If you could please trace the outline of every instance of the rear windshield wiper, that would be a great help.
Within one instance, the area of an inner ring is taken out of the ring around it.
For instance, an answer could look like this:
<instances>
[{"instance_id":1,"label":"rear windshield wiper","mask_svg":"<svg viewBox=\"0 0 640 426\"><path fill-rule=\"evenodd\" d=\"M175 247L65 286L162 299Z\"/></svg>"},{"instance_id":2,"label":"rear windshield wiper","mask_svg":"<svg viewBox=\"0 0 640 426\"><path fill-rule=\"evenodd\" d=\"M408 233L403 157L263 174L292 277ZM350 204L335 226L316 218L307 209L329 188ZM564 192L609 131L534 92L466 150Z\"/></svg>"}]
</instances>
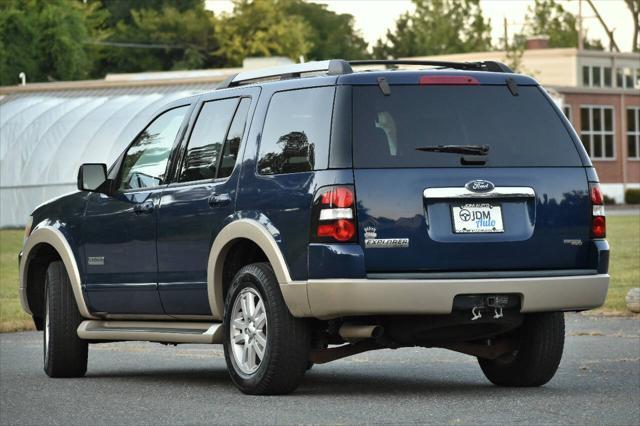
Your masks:
<instances>
[{"instance_id":1,"label":"rear windshield wiper","mask_svg":"<svg viewBox=\"0 0 640 426\"><path fill-rule=\"evenodd\" d=\"M489 152L489 145L439 145L437 146L432 146L416 147L415 149L419 151L428 152L453 153L476 155L487 155Z\"/></svg>"}]
</instances>

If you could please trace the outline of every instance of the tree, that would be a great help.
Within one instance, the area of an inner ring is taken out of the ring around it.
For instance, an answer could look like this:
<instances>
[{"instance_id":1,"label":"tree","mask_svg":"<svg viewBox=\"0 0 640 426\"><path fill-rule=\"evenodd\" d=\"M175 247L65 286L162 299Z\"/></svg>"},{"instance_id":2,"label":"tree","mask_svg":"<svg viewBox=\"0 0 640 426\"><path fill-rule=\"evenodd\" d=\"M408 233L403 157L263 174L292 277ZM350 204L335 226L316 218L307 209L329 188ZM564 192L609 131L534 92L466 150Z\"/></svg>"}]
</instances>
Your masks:
<instances>
[{"instance_id":1,"label":"tree","mask_svg":"<svg viewBox=\"0 0 640 426\"><path fill-rule=\"evenodd\" d=\"M306 57L311 60L319 60L336 58L347 59L360 59L368 57L367 44L360 34L354 29L354 17L349 14L338 14L327 9L327 5L297 0L291 0L285 10L287 14L297 16L303 19L308 27L307 39L311 46Z\"/></svg>"},{"instance_id":2,"label":"tree","mask_svg":"<svg viewBox=\"0 0 640 426\"><path fill-rule=\"evenodd\" d=\"M285 0L234 0L234 6L232 14L226 14L219 18L216 28L216 35L220 45L216 53L223 57L227 65L234 66L240 66L244 58L254 56L285 56L295 60L301 56L305 56L311 50L310 31L307 24L301 17L287 14L285 10L289 3Z\"/></svg>"},{"instance_id":3,"label":"tree","mask_svg":"<svg viewBox=\"0 0 640 426\"><path fill-rule=\"evenodd\" d=\"M639 25L640 17L640 0L624 0L627 6L632 15L633 26L632 45L632 51L636 52L640 52L640 46L639 42L638 37L640 30L640 23Z\"/></svg>"},{"instance_id":4,"label":"tree","mask_svg":"<svg viewBox=\"0 0 640 426\"><path fill-rule=\"evenodd\" d=\"M200 7L204 2L201 0L181 0L179 1L171 0L101 0L103 8L108 11L108 20L106 24L110 27L115 27L120 21L129 26L134 23L134 15L135 11L144 10L154 10L159 11L166 7L171 7L179 12L183 12Z\"/></svg>"},{"instance_id":5,"label":"tree","mask_svg":"<svg viewBox=\"0 0 640 426\"><path fill-rule=\"evenodd\" d=\"M559 4L554 0L535 0L533 7L529 7L525 20L524 32L526 36L541 35L545 35L549 37L549 47L577 47L578 41L577 16L567 11ZM584 44L585 48L603 50L602 43L598 40L588 40L585 35Z\"/></svg>"},{"instance_id":6,"label":"tree","mask_svg":"<svg viewBox=\"0 0 640 426\"><path fill-rule=\"evenodd\" d=\"M395 31L387 31L386 40L378 40L373 50L374 56L383 58L392 57L431 55L491 50L491 30L490 21L484 19L478 0L413 0L415 7L415 12L402 14L397 21Z\"/></svg>"},{"instance_id":7,"label":"tree","mask_svg":"<svg viewBox=\"0 0 640 426\"><path fill-rule=\"evenodd\" d=\"M19 82L18 74L24 71L29 81L66 80L79 79L87 76L92 62L90 46L85 43L89 40L88 18L82 3L62 0L50 0L46 2L40 2L36 0L5 0L0 7L0 84L4 85L15 84Z\"/></svg>"},{"instance_id":8,"label":"tree","mask_svg":"<svg viewBox=\"0 0 640 426\"><path fill-rule=\"evenodd\" d=\"M109 35L102 47L102 56L98 73L102 75L109 72L136 72L153 70L189 69L219 66L220 62L213 54L218 47L214 33L214 17L212 12L205 10L203 1L175 2L163 1L139 0L133 3L142 7L141 9L131 9L123 10L121 4L126 2L105 2L105 8L115 14L110 16L106 24L116 26L107 28ZM185 8L185 4L189 4L189 8ZM169 5L175 3L178 7Z\"/></svg>"}]
</instances>

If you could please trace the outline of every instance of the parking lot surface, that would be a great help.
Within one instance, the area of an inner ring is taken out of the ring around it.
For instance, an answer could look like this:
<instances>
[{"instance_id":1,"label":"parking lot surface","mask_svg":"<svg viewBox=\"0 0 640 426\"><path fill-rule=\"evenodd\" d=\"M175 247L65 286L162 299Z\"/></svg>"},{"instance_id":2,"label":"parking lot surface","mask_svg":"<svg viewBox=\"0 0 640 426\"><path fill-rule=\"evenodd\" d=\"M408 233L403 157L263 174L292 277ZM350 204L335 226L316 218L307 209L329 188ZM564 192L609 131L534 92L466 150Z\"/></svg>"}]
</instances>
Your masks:
<instances>
[{"instance_id":1,"label":"parking lot surface","mask_svg":"<svg viewBox=\"0 0 640 426\"><path fill-rule=\"evenodd\" d=\"M567 339L563 361L555 378L544 387L521 389L497 388L486 380L474 358L445 350L412 348L371 352L323 365L314 366L296 393L286 396L260 397L243 395L233 386L226 370L221 346L186 345L177 347L137 342L91 345L87 377L80 379L48 379L42 370L42 333L31 332L0 335L0 424L196 424L203 423L282 424L327 424L380 423L425 424L595 424L640 425L640 320L631 318L606 318L571 314L567 316Z\"/></svg>"}]
</instances>

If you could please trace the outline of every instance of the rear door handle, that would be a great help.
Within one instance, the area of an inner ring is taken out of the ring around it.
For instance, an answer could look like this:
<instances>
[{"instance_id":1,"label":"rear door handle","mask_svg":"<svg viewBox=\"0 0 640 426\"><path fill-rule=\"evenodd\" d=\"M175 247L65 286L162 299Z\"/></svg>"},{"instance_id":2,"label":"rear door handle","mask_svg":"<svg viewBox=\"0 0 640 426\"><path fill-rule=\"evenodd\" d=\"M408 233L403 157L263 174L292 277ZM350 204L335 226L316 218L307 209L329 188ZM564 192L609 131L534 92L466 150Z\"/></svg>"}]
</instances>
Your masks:
<instances>
[{"instance_id":1,"label":"rear door handle","mask_svg":"<svg viewBox=\"0 0 640 426\"><path fill-rule=\"evenodd\" d=\"M231 200L230 196L227 192L222 194L215 194L211 195L208 199L208 203L210 207L218 207L225 206L229 204Z\"/></svg>"},{"instance_id":2,"label":"rear door handle","mask_svg":"<svg viewBox=\"0 0 640 426\"><path fill-rule=\"evenodd\" d=\"M145 214L149 214L153 212L155 205L153 200L148 200L146 202L134 205L133 211L134 210L135 215Z\"/></svg>"}]
</instances>

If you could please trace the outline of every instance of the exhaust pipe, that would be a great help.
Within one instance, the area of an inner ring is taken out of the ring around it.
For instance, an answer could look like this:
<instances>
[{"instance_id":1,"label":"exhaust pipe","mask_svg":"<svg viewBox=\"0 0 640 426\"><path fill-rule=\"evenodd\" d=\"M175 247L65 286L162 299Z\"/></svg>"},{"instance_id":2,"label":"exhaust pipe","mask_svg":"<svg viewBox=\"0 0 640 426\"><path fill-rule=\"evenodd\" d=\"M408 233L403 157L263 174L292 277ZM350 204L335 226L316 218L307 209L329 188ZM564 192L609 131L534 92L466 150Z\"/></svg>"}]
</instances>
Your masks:
<instances>
[{"instance_id":1,"label":"exhaust pipe","mask_svg":"<svg viewBox=\"0 0 640 426\"><path fill-rule=\"evenodd\" d=\"M361 325L345 323L339 328L339 334L344 340L349 341L359 340L371 338L376 338L381 337L384 332L383 327L378 325Z\"/></svg>"}]
</instances>

